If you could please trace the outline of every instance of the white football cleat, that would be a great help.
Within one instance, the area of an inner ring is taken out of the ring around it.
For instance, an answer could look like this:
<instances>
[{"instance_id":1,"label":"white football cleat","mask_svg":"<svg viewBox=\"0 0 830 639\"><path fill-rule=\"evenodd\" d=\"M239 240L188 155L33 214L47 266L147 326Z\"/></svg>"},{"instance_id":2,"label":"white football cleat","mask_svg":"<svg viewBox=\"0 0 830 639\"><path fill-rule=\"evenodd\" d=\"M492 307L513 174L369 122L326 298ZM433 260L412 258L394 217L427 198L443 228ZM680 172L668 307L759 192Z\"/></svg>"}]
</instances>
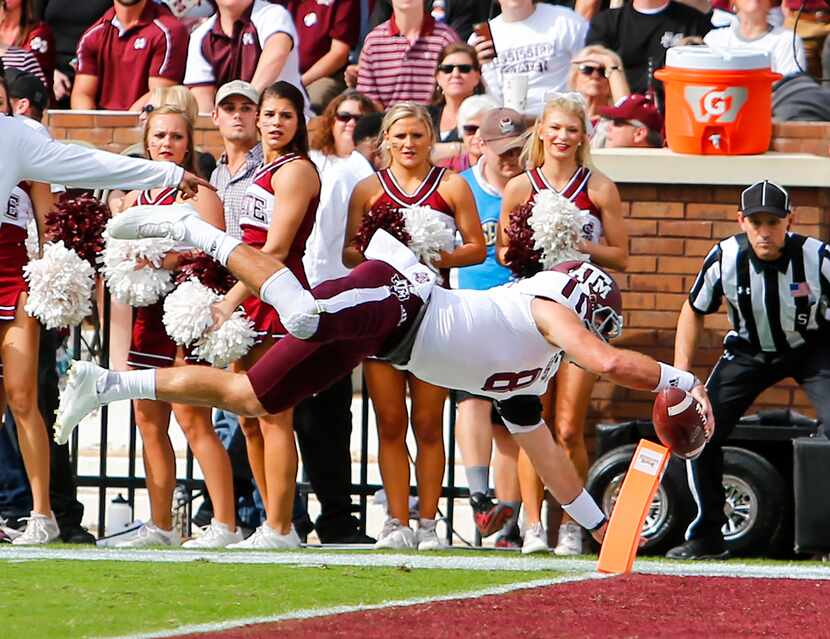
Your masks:
<instances>
[{"instance_id":1,"label":"white football cleat","mask_svg":"<svg viewBox=\"0 0 830 639\"><path fill-rule=\"evenodd\" d=\"M57 444L61 445L66 444L76 425L87 415L98 409L102 405L95 385L102 374L106 374L107 370L91 362L75 360L69 370L66 386L60 395L60 402L56 415L54 439Z\"/></svg>"},{"instance_id":2,"label":"white football cleat","mask_svg":"<svg viewBox=\"0 0 830 639\"><path fill-rule=\"evenodd\" d=\"M184 240L185 230L182 220L192 215L198 215L194 208L188 204L160 205L143 205L131 207L124 212L112 218L106 227L113 239L132 240L150 238L167 238L180 242Z\"/></svg>"}]
</instances>

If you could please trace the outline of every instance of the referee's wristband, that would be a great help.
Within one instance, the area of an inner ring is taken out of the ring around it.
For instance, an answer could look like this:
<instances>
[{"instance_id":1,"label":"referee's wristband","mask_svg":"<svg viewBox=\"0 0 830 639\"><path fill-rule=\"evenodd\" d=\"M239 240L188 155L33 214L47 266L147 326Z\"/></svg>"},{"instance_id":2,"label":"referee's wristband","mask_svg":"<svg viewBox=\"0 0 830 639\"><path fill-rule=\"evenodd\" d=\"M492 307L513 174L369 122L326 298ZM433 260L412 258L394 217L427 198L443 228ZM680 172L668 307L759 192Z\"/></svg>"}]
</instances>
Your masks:
<instances>
[{"instance_id":1,"label":"referee's wristband","mask_svg":"<svg viewBox=\"0 0 830 639\"><path fill-rule=\"evenodd\" d=\"M660 379L658 385L654 388L653 392L659 392L671 388L678 388L687 392L691 391L693 388L701 383L695 375L688 371L684 371L662 362L658 362L660 369Z\"/></svg>"}]
</instances>

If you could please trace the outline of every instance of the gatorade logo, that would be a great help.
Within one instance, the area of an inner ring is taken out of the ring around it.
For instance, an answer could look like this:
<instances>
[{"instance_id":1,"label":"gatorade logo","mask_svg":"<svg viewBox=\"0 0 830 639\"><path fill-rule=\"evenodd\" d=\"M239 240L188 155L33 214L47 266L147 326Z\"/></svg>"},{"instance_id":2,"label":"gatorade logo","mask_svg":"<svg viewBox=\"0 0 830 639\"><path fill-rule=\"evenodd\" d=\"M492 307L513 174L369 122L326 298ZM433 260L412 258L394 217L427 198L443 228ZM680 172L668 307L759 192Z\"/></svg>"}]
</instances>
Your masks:
<instances>
[{"instance_id":1,"label":"gatorade logo","mask_svg":"<svg viewBox=\"0 0 830 639\"><path fill-rule=\"evenodd\" d=\"M737 116L747 99L748 90L744 87L733 87L723 88L715 86L686 86L684 94L685 99L692 111L695 119L702 123L731 123L735 121Z\"/></svg>"}]
</instances>

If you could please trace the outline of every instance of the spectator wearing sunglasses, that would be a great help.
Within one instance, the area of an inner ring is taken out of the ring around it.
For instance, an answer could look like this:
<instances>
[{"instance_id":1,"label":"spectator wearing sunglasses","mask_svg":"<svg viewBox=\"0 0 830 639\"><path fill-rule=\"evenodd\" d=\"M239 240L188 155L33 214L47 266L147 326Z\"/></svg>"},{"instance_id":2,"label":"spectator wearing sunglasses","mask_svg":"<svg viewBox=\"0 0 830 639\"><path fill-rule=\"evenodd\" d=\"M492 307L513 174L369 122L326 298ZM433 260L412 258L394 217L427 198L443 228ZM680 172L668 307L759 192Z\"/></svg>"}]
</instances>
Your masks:
<instances>
[{"instance_id":1,"label":"spectator wearing sunglasses","mask_svg":"<svg viewBox=\"0 0 830 639\"><path fill-rule=\"evenodd\" d=\"M354 134L357 122L364 116L376 112L372 101L356 91L347 91L330 101L323 114L310 123L310 158L318 169L321 182L320 199L311 233L307 241L303 264L311 286L347 275L351 271L342 264L342 254L349 202L353 190L358 182L374 173L374 169L366 158L355 149ZM352 515L350 442L352 423L351 403L353 392L350 371L325 390L302 401L294 408L294 427L304 467L322 509L314 524L321 543L375 543L374 539L360 533L360 522Z\"/></svg>"},{"instance_id":2,"label":"spectator wearing sunglasses","mask_svg":"<svg viewBox=\"0 0 830 639\"><path fill-rule=\"evenodd\" d=\"M461 140L457 128L457 116L459 107L464 100L472 95L484 93L480 69L475 51L472 47L464 43L459 42L450 44L441 51L435 75L436 85L432 106L430 110L438 137L439 143L456 142Z\"/></svg>"},{"instance_id":3,"label":"spectator wearing sunglasses","mask_svg":"<svg viewBox=\"0 0 830 639\"><path fill-rule=\"evenodd\" d=\"M481 119L485 113L500 106L490 95L472 95L464 100L459 108L457 116L459 141L434 145L432 160L436 165L446 167L458 172L464 171L477 163L482 154L481 139L478 133Z\"/></svg>"},{"instance_id":4,"label":"spectator wearing sunglasses","mask_svg":"<svg viewBox=\"0 0 830 639\"><path fill-rule=\"evenodd\" d=\"M663 147L663 118L657 106L645 96L638 94L632 94L624 99L614 106L601 107L598 112L608 122L604 147L609 148L635 147L658 148Z\"/></svg>"},{"instance_id":5,"label":"spectator wearing sunglasses","mask_svg":"<svg viewBox=\"0 0 830 639\"><path fill-rule=\"evenodd\" d=\"M572 63L568 81L568 88L581 94L585 99L587 106L587 111L592 123L595 127L600 119L598 111L600 107L612 105L631 93L623 71L622 62L617 54L599 45L593 45L584 48L576 55Z\"/></svg>"}]
</instances>

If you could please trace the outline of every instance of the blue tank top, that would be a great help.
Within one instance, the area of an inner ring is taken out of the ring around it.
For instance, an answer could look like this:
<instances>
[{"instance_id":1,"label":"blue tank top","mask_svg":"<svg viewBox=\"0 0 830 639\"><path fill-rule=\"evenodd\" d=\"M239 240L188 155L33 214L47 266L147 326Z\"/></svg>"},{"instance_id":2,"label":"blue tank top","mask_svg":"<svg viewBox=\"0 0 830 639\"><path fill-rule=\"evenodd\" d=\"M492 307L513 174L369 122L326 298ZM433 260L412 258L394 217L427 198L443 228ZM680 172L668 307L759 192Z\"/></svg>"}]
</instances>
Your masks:
<instances>
[{"instance_id":1,"label":"blue tank top","mask_svg":"<svg viewBox=\"0 0 830 639\"><path fill-rule=\"evenodd\" d=\"M462 289L473 289L484 290L507 283L511 278L511 271L498 263L496 256L497 225L499 220L502 198L487 191L482 188L475 174L473 166L460 174L468 183L472 191L477 207L486 243L487 252L485 261L479 264L458 268L458 287Z\"/></svg>"}]
</instances>

